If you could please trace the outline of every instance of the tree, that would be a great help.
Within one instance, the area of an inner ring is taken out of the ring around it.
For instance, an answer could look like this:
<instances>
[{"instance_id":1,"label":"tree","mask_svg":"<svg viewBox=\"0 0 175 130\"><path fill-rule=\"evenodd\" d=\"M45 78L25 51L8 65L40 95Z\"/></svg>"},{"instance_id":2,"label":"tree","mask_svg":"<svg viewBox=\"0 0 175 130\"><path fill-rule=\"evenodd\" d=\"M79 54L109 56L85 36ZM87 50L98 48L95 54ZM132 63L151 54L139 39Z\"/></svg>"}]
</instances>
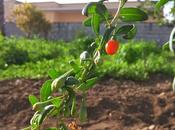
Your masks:
<instances>
[{"instance_id":1,"label":"tree","mask_svg":"<svg viewBox=\"0 0 175 130\"><path fill-rule=\"evenodd\" d=\"M51 28L51 24L47 21L42 13L42 12L32 5L28 3L24 3L24 4L17 5L13 11L13 15L15 18L17 26L24 32L26 33L27 37L31 37L35 35L41 36L42 34L46 39L48 34L48 33Z\"/></svg>"},{"instance_id":2,"label":"tree","mask_svg":"<svg viewBox=\"0 0 175 130\"><path fill-rule=\"evenodd\" d=\"M5 34L4 31L4 0L0 0L0 32L4 35Z\"/></svg>"},{"instance_id":3,"label":"tree","mask_svg":"<svg viewBox=\"0 0 175 130\"><path fill-rule=\"evenodd\" d=\"M161 24L169 24L174 25L175 23L175 13L174 15L175 11L174 11L175 9L175 2L172 1L174 0L167 0L163 1L166 3L162 6L161 6L159 10L155 10L155 7L157 2L155 1L147 0L145 0L141 2L140 3L138 7L138 8L142 8L149 16L149 19L153 20L158 23Z\"/></svg>"}]
</instances>

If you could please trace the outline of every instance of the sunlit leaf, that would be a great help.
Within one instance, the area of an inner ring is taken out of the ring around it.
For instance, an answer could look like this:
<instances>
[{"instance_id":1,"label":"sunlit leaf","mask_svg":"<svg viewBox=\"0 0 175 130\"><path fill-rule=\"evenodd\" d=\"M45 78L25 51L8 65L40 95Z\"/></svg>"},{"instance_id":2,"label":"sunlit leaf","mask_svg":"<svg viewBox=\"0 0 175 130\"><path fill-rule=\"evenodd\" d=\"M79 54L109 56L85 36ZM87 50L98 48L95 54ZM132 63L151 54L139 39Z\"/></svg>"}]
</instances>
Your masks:
<instances>
[{"instance_id":1,"label":"sunlit leaf","mask_svg":"<svg viewBox=\"0 0 175 130\"><path fill-rule=\"evenodd\" d=\"M49 80L45 82L42 86L42 87L40 91L40 95L41 101L43 101L47 100L47 99L51 94L51 88L52 80Z\"/></svg>"},{"instance_id":2,"label":"sunlit leaf","mask_svg":"<svg viewBox=\"0 0 175 130\"><path fill-rule=\"evenodd\" d=\"M159 9L166 4L169 0L159 0L156 4L155 6L157 10L161 10Z\"/></svg>"},{"instance_id":3,"label":"sunlit leaf","mask_svg":"<svg viewBox=\"0 0 175 130\"><path fill-rule=\"evenodd\" d=\"M130 7L128 8L122 8L120 13L120 17L122 21L127 22L128 22L143 21L148 19L148 17L146 13L140 9L138 8L134 8Z\"/></svg>"},{"instance_id":4,"label":"sunlit leaf","mask_svg":"<svg viewBox=\"0 0 175 130\"><path fill-rule=\"evenodd\" d=\"M55 98L51 100L50 100L53 105L57 108L59 108L61 105L63 101L62 98L58 97L56 98Z\"/></svg>"},{"instance_id":5,"label":"sunlit leaf","mask_svg":"<svg viewBox=\"0 0 175 130\"><path fill-rule=\"evenodd\" d=\"M32 106L36 103L39 102L39 101L36 96L32 95L29 95L29 100Z\"/></svg>"},{"instance_id":6,"label":"sunlit leaf","mask_svg":"<svg viewBox=\"0 0 175 130\"><path fill-rule=\"evenodd\" d=\"M83 25L89 27L91 26L91 19L93 18L89 17L83 21Z\"/></svg>"},{"instance_id":7,"label":"sunlit leaf","mask_svg":"<svg viewBox=\"0 0 175 130\"><path fill-rule=\"evenodd\" d=\"M62 98L60 97L55 97L57 98L50 99L46 101L42 102L38 102L33 105L33 110L38 110L39 111L43 109L45 107L52 104L56 106L54 107L60 107L60 106L62 102Z\"/></svg>"},{"instance_id":8,"label":"sunlit leaf","mask_svg":"<svg viewBox=\"0 0 175 130\"><path fill-rule=\"evenodd\" d=\"M93 87L93 86L96 82L97 81L97 77L90 79L86 81L86 82L81 84L78 88L78 90L85 91L86 91Z\"/></svg>"},{"instance_id":9,"label":"sunlit leaf","mask_svg":"<svg viewBox=\"0 0 175 130\"><path fill-rule=\"evenodd\" d=\"M82 15L86 16L96 13L96 8L97 2L91 2L89 3L84 7L82 11Z\"/></svg>"},{"instance_id":10,"label":"sunlit leaf","mask_svg":"<svg viewBox=\"0 0 175 130\"><path fill-rule=\"evenodd\" d=\"M91 21L92 28L93 30L96 34L97 36L99 34L100 28L100 16L97 14L93 14Z\"/></svg>"}]
</instances>

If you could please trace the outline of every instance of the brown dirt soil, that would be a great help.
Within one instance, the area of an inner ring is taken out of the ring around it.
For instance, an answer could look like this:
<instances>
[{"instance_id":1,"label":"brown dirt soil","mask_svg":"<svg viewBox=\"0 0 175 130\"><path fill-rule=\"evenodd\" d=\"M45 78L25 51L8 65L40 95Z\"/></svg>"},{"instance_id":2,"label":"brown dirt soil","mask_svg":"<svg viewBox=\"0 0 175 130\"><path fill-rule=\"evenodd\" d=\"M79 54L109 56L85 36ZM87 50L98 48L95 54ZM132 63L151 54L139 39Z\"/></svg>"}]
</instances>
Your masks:
<instances>
[{"instance_id":1,"label":"brown dirt soil","mask_svg":"<svg viewBox=\"0 0 175 130\"><path fill-rule=\"evenodd\" d=\"M145 82L137 82L129 80L119 80L108 78L102 81L95 86L89 93L87 98L88 106L88 123L81 124L82 130L175 130L175 95L172 91L171 87L171 83L172 79L164 76L156 75L149 80ZM18 79L12 80L0 81L0 130L19 130L24 127L28 125L33 112L31 108L27 98L29 94L33 94L38 95L40 87L44 80L35 80ZM53 120L49 120L45 126L49 124L54 125L54 118Z\"/></svg>"}]
</instances>

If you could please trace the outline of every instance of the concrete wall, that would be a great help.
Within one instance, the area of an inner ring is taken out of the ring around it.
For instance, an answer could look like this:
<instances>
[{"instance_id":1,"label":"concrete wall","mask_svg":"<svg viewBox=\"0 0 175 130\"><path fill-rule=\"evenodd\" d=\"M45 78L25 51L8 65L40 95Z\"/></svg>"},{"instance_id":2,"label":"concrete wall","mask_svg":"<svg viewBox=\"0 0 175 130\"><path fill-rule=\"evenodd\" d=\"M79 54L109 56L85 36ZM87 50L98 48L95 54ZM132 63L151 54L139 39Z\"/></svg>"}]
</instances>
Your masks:
<instances>
[{"instance_id":1,"label":"concrete wall","mask_svg":"<svg viewBox=\"0 0 175 130\"><path fill-rule=\"evenodd\" d=\"M158 42L159 43L163 43L168 41L169 39L170 34L173 28L173 26L169 26L165 25L161 26L156 24L150 23L139 23L141 24L136 24L136 25L138 29L137 36L136 34L136 39L154 40Z\"/></svg>"},{"instance_id":2,"label":"concrete wall","mask_svg":"<svg viewBox=\"0 0 175 130\"><path fill-rule=\"evenodd\" d=\"M168 41L170 33L173 27L169 26L161 26L151 23L137 23L136 25L138 30L137 34L136 39L153 40L158 41L156 42L162 43ZM52 25L52 29L49 35L49 39L55 39L53 40L60 39L65 40L67 41L73 39L77 33L81 32L84 30L87 35L93 35L91 28L87 28L83 27L81 23L60 23L58 24L54 24ZM16 27L14 23L6 23L5 29L6 31L6 35L9 36L13 35L18 36L20 36L24 34ZM101 30L104 31L104 29Z\"/></svg>"},{"instance_id":3,"label":"concrete wall","mask_svg":"<svg viewBox=\"0 0 175 130\"><path fill-rule=\"evenodd\" d=\"M1 32L4 33L4 1L2 0L0 0L0 34Z\"/></svg>"},{"instance_id":4,"label":"concrete wall","mask_svg":"<svg viewBox=\"0 0 175 130\"><path fill-rule=\"evenodd\" d=\"M20 29L16 27L16 26L13 22L9 22L7 23L6 21L5 26L5 32L6 36L15 36L19 37L20 36L24 36L24 34L21 30L20 32Z\"/></svg>"}]
</instances>

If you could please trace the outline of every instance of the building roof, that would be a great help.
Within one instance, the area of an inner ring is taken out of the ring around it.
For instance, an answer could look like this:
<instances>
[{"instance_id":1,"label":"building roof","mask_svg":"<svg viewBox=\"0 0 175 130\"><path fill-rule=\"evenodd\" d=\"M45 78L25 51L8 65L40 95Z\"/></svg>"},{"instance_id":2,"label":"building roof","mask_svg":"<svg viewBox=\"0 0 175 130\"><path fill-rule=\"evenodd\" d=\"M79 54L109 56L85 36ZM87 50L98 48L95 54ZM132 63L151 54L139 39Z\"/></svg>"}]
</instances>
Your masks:
<instances>
[{"instance_id":1,"label":"building roof","mask_svg":"<svg viewBox=\"0 0 175 130\"><path fill-rule=\"evenodd\" d=\"M82 8L87 4L85 3L75 3L65 4L61 4L57 2L31 2L31 4L32 4L38 8L43 11L65 11L63 12L68 11L78 11L82 10ZM106 2L105 5L106 5L108 9L112 10L116 10L117 5L118 7L118 2ZM139 3L138 1L137 1L128 1L126 4L126 6L131 7L135 7L140 4Z\"/></svg>"},{"instance_id":2,"label":"building roof","mask_svg":"<svg viewBox=\"0 0 175 130\"><path fill-rule=\"evenodd\" d=\"M87 3L76 3L62 4L55 2L29 2L32 4L40 10L42 11L46 18L46 19L52 23L66 23L68 22L73 23L82 22L86 17L81 14L81 12L83 8L86 4ZM111 13L114 13L117 9L119 3L117 2L105 2L106 7L110 10ZM135 7L139 5L140 3L137 1L131 0L133 1L128 1L125 6L128 7ZM10 13L11 12L7 12L11 9L12 5L11 7L9 6L10 7L6 9L7 15L8 17ZM16 3L14 4L18 4L20 3ZM10 2L9 2L10 4L12 3ZM17 0L12 0L15 1ZM7 16L6 18L8 18Z\"/></svg>"}]
</instances>

